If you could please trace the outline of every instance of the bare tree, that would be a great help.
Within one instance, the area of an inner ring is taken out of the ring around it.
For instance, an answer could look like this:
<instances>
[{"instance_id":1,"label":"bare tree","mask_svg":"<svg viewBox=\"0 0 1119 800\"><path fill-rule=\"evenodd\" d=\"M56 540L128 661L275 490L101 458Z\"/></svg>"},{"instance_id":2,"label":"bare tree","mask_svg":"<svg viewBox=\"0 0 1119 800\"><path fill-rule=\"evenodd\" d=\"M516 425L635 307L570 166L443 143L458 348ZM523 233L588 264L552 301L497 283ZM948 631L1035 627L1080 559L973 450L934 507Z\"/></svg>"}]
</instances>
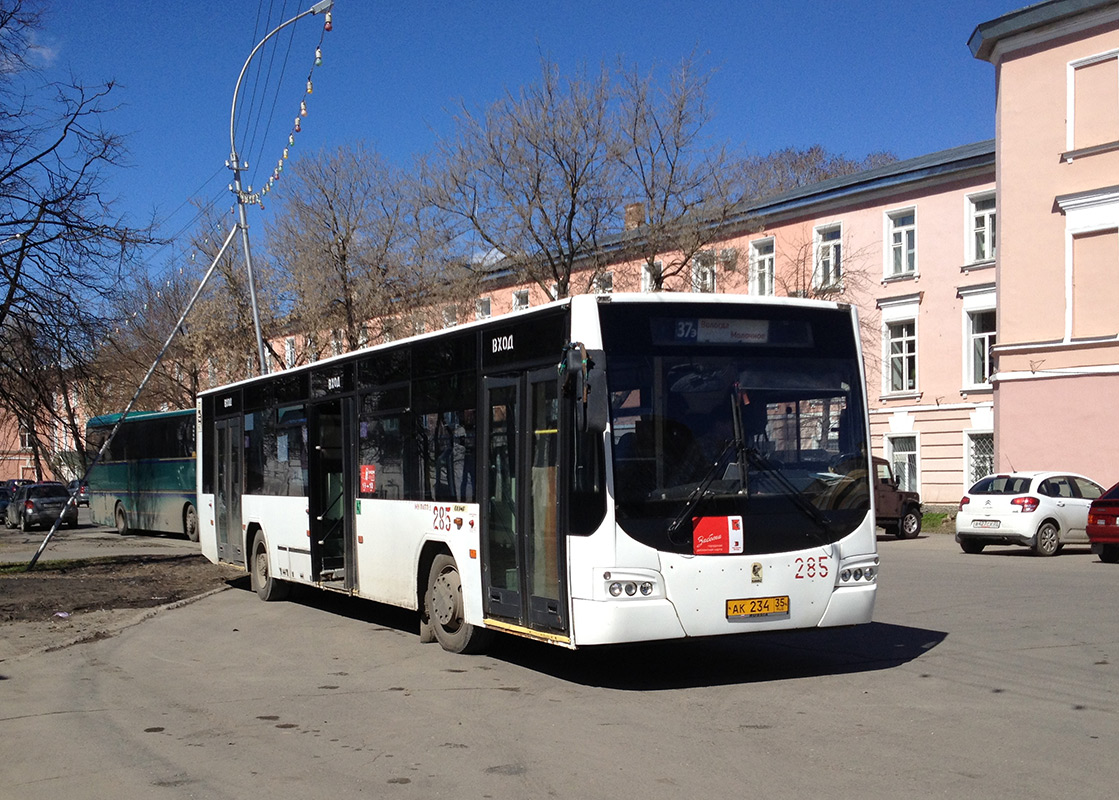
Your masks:
<instances>
[{"instance_id":1,"label":"bare tree","mask_svg":"<svg viewBox=\"0 0 1119 800\"><path fill-rule=\"evenodd\" d=\"M103 128L114 84L110 82L90 87L79 82L40 84L27 55L40 18L20 0L0 0L0 368L0 407L15 416L32 437L33 449L44 452L37 469L51 465L53 438L47 434L61 425L68 430L78 430L69 400L87 374L92 342L102 331L98 314L139 247L151 241L150 228L135 228L113 212L111 201L102 194L105 173L124 164L123 140Z\"/></svg>"},{"instance_id":2,"label":"bare tree","mask_svg":"<svg viewBox=\"0 0 1119 800\"><path fill-rule=\"evenodd\" d=\"M895 155L882 151L872 153L860 160L829 152L819 144L804 148L789 147L763 155L756 155L744 158L740 166L743 199L756 200L817 183L834 177L853 174L892 163L897 160Z\"/></svg>"},{"instance_id":3,"label":"bare tree","mask_svg":"<svg viewBox=\"0 0 1119 800\"><path fill-rule=\"evenodd\" d=\"M701 73L692 57L672 73L666 87L662 88L651 73L643 74L634 69L621 73L620 137L618 155L622 176L622 195L628 200L626 228L632 231L625 239L628 252L635 252L651 279L651 290L660 291L667 280L689 274L698 258L722 236L722 227L734 210L740 194L738 171L725 146L713 146L705 135L711 115L706 92L711 73Z\"/></svg>"},{"instance_id":4,"label":"bare tree","mask_svg":"<svg viewBox=\"0 0 1119 800\"><path fill-rule=\"evenodd\" d=\"M278 193L281 211L269 228L269 249L276 268L281 272L292 311L289 326L313 335L309 338L311 352L301 354L301 361L321 356L325 338L335 338L345 351L386 338L395 338L416 333L418 309L438 307L452 297L462 297L455 289L462 277L448 248L453 235L436 209L424 209L417 201L414 182L360 142L298 160L287 173L289 178Z\"/></svg>"},{"instance_id":5,"label":"bare tree","mask_svg":"<svg viewBox=\"0 0 1119 800\"><path fill-rule=\"evenodd\" d=\"M605 234L621 229L615 177L616 125L610 114L610 74L604 69L594 76L584 70L569 78L562 77L555 63L541 61L541 82L498 100L480 116L464 108L455 119L455 135L438 143L435 156L423 170L424 201L458 219L466 248L477 255L497 254L502 269L511 269L522 279L531 281L558 297L569 295L572 272L602 255L599 243ZM477 263L492 264L491 258Z\"/></svg>"}]
</instances>

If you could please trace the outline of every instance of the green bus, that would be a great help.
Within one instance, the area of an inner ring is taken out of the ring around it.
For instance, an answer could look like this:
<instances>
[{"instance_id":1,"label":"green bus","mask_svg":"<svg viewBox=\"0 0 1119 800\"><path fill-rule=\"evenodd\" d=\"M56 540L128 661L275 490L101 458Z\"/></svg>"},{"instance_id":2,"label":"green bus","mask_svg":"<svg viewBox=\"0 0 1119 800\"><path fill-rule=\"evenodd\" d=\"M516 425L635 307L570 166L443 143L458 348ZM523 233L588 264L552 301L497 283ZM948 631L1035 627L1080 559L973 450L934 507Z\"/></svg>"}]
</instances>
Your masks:
<instances>
[{"instance_id":1,"label":"green bus","mask_svg":"<svg viewBox=\"0 0 1119 800\"><path fill-rule=\"evenodd\" d=\"M164 412L132 412L123 422L100 461L91 471L88 478L92 521L96 524L116 528L122 535L132 531L181 533L192 541L198 541L195 475L195 410L189 409ZM92 453L97 453L120 419L120 413L92 418L86 425L87 450Z\"/></svg>"}]
</instances>

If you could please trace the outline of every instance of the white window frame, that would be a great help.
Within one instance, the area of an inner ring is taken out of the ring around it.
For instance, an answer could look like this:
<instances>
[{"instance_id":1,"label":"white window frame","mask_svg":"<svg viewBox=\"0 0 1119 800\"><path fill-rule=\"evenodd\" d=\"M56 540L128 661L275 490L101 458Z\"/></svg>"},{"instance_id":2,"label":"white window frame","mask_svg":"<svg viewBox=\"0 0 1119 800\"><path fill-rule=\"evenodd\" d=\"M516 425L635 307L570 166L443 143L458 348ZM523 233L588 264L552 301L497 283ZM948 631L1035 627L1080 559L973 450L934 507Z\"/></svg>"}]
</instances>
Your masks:
<instances>
[{"instance_id":1,"label":"white window frame","mask_svg":"<svg viewBox=\"0 0 1119 800\"><path fill-rule=\"evenodd\" d=\"M691 269L692 293L714 293L716 289L716 256L714 250L704 250L695 254L692 260Z\"/></svg>"},{"instance_id":2,"label":"white window frame","mask_svg":"<svg viewBox=\"0 0 1119 800\"><path fill-rule=\"evenodd\" d=\"M996 198L994 190L967 196L965 206L966 221L965 228L967 239L965 250L969 263L985 263L994 261L997 254L997 203L989 209L980 210L977 206L988 201L994 202ZM976 241L980 228L976 224L978 219L982 219L984 223L983 229L987 243L986 253L980 254Z\"/></svg>"},{"instance_id":3,"label":"white window frame","mask_svg":"<svg viewBox=\"0 0 1119 800\"><path fill-rule=\"evenodd\" d=\"M653 292L656 284L656 276L663 274L663 263L658 260L651 265L646 262L642 264L641 273L641 285L640 290L644 293Z\"/></svg>"},{"instance_id":4,"label":"white window frame","mask_svg":"<svg viewBox=\"0 0 1119 800\"><path fill-rule=\"evenodd\" d=\"M492 309L491 298L487 297L482 297L475 300L475 316L477 320L487 319L492 316Z\"/></svg>"},{"instance_id":5,"label":"white window frame","mask_svg":"<svg viewBox=\"0 0 1119 800\"><path fill-rule=\"evenodd\" d=\"M290 369L294 367L296 363L296 345L295 338L290 336L285 338L284 343L285 355L284 360L286 369Z\"/></svg>"},{"instance_id":6,"label":"white window frame","mask_svg":"<svg viewBox=\"0 0 1119 800\"><path fill-rule=\"evenodd\" d=\"M973 357L974 315L983 312L996 312L996 331L990 335L992 348L997 341L997 313L995 287L994 282L982 285L958 289L958 293L962 301L962 335L963 347L961 357L962 368L961 381L965 391L969 389L991 389L990 381L978 384L973 381L974 369Z\"/></svg>"},{"instance_id":7,"label":"white window frame","mask_svg":"<svg viewBox=\"0 0 1119 800\"><path fill-rule=\"evenodd\" d=\"M613 271L606 271L595 277L594 285L596 293L613 293Z\"/></svg>"},{"instance_id":8,"label":"white window frame","mask_svg":"<svg viewBox=\"0 0 1119 800\"><path fill-rule=\"evenodd\" d=\"M1064 342L1072 341L1073 319L1073 256L1074 238L1078 235L1103 232L1119 228L1119 189L1111 188L1105 190L1081 193L1056 198L1057 205L1065 215L1065 323Z\"/></svg>"},{"instance_id":9,"label":"white window frame","mask_svg":"<svg viewBox=\"0 0 1119 800\"><path fill-rule=\"evenodd\" d=\"M881 311L882 365L882 395L890 397L915 397L920 395L920 343L919 317L921 294L917 293L901 297L879 300L877 304ZM891 377L892 371L890 326L908 322L913 323L913 389L894 390L891 386Z\"/></svg>"},{"instance_id":10,"label":"white window frame","mask_svg":"<svg viewBox=\"0 0 1119 800\"><path fill-rule=\"evenodd\" d=\"M843 226L841 222L818 226L814 230L813 288L818 289L841 289L843 282Z\"/></svg>"},{"instance_id":11,"label":"white window frame","mask_svg":"<svg viewBox=\"0 0 1119 800\"><path fill-rule=\"evenodd\" d=\"M454 305L443 307L442 314L442 321L444 329L455 327L458 325L458 314L457 309Z\"/></svg>"},{"instance_id":12,"label":"white window frame","mask_svg":"<svg viewBox=\"0 0 1119 800\"><path fill-rule=\"evenodd\" d=\"M995 472L996 460L994 450L993 429L976 429L964 431L964 471L963 475L965 492L976 481L988 474ZM991 470L973 479L974 467L974 460L973 455L974 439L980 436L990 436L992 441Z\"/></svg>"},{"instance_id":13,"label":"white window frame","mask_svg":"<svg viewBox=\"0 0 1119 800\"><path fill-rule=\"evenodd\" d=\"M1068 62L1066 70L1066 152L1071 153L1076 150L1075 143L1075 107L1076 101L1075 88L1076 84L1075 75L1077 69L1115 59L1117 63L1117 70L1119 70L1119 49L1114 49L1073 61Z\"/></svg>"},{"instance_id":14,"label":"white window frame","mask_svg":"<svg viewBox=\"0 0 1119 800\"><path fill-rule=\"evenodd\" d=\"M749 294L761 296L773 296L775 292L775 237L767 237L750 243L750 253ZM762 248L768 248L768 252L762 252Z\"/></svg>"},{"instance_id":15,"label":"white window frame","mask_svg":"<svg viewBox=\"0 0 1119 800\"><path fill-rule=\"evenodd\" d=\"M530 307L530 294L528 289L520 289L512 292L512 309L514 312L526 310Z\"/></svg>"},{"instance_id":16,"label":"white window frame","mask_svg":"<svg viewBox=\"0 0 1119 800\"><path fill-rule=\"evenodd\" d=\"M921 480L921 460L920 455L921 451L920 434L916 431L884 433L885 457L890 464L895 476L899 481L899 488L904 490L920 492ZM912 460L912 470L904 471L911 474L912 480L910 485L906 485L902 479L904 473L896 468L895 453L895 442L902 439L911 439L913 443Z\"/></svg>"},{"instance_id":17,"label":"white window frame","mask_svg":"<svg viewBox=\"0 0 1119 800\"><path fill-rule=\"evenodd\" d=\"M884 278L891 279L914 277L918 275L918 221L917 208L912 206L904 208L890 210L885 213ZM903 256L903 270L894 271L895 251L899 247ZM898 220L911 215L913 219L911 224L897 226ZM912 244L911 253L906 240L906 234L910 234ZM901 234L901 241L895 241L896 234Z\"/></svg>"}]
</instances>

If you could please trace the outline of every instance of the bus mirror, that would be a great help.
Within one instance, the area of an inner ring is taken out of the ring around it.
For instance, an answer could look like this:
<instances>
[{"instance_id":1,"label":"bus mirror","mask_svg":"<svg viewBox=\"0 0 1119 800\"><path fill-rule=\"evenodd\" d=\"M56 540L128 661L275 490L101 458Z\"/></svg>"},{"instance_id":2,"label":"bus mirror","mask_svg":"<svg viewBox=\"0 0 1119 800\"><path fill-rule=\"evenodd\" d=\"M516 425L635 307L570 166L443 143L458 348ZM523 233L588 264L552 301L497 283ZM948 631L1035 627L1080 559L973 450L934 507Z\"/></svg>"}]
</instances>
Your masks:
<instances>
[{"instance_id":1,"label":"bus mirror","mask_svg":"<svg viewBox=\"0 0 1119 800\"><path fill-rule=\"evenodd\" d=\"M604 354L600 351L588 351L581 342L572 342L566 346L558 368L562 392L573 400L576 432L605 432L608 417L604 371L597 365L604 363Z\"/></svg>"},{"instance_id":2,"label":"bus mirror","mask_svg":"<svg viewBox=\"0 0 1119 800\"><path fill-rule=\"evenodd\" d=\"M589 369L584 379L585 385L585 391L582 395L583 400L582 407L583 420L580 429L600 434L606 430L609 414L605 371L601 367ZM604 363L604 354L600 350L589 359L593 365L596 361L600 365Z\"/></svg>"}]
</instances>

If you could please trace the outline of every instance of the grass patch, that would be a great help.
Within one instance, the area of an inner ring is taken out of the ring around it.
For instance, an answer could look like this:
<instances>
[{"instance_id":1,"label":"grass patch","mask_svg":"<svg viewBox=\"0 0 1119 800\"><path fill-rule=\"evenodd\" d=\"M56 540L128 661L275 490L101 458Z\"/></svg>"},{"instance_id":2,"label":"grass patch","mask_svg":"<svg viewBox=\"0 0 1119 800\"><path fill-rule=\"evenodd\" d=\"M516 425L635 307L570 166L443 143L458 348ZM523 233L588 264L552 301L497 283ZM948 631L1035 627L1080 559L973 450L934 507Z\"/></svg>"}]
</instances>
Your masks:
<instances>
[{"instance_id":1,"label":"grass patch","mask_svg":"<svg viewBox=\"0 0 1119 800\"><path fill-rule=\"evenodd\" d=\"M922 515L922 528L925 529L942 527L948 520L950 515L946 512L929 512Z\"/></svg>"}]
</instances>

